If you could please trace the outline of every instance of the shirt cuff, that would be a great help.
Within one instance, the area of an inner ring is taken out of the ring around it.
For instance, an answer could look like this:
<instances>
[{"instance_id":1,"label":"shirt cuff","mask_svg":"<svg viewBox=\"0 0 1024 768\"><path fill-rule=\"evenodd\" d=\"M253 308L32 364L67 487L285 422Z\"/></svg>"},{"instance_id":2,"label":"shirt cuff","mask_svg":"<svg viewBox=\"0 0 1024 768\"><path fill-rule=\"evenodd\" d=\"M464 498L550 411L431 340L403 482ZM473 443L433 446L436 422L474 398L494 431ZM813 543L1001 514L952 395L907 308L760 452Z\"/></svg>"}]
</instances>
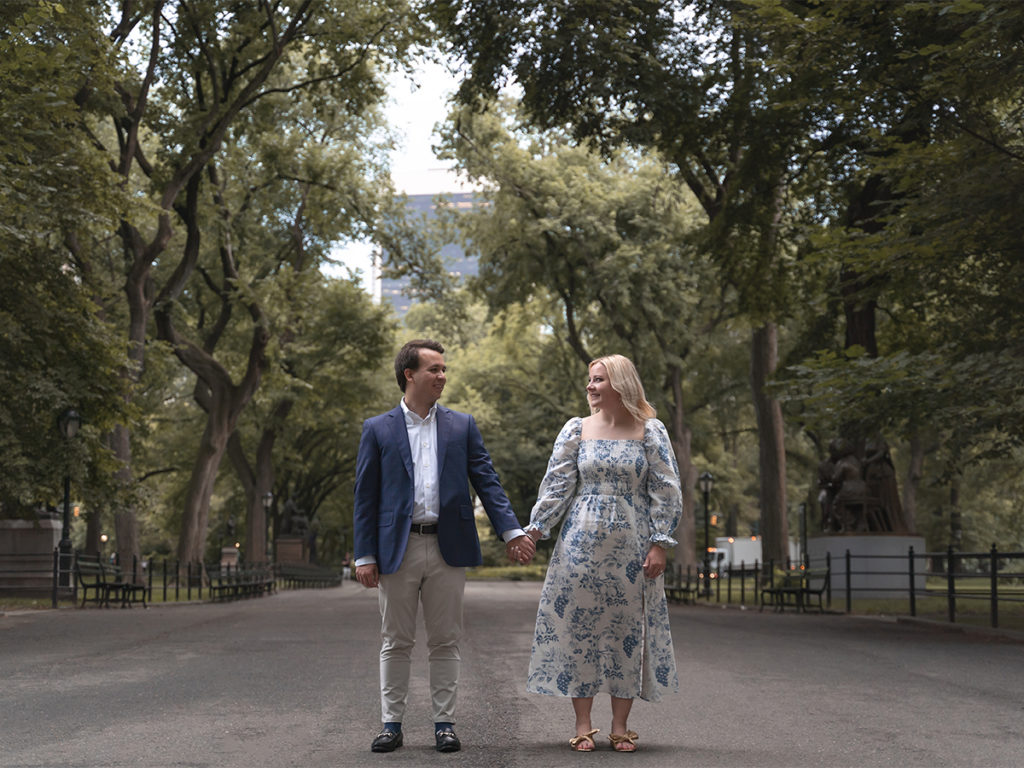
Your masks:
<instances>
[{"instance_id":1,"label":"shirt cuff","mask_svg":"<svg viewBox=\"0 0 1024 768\"><path fill-rule=\"evenodd\" d=\"M525 532L522 528L517 528L515 529L511 529L501 534L503 540L506 544L513 539L527 534Z\"/></svg>"},{"instance_id":2,"label":"shirt cuff","mask_svg":"<svg viewBox=\"0 0 1024 768\"><path fill-rule=\"evenodd\" d=\"M356 567L364 565L375 564L377 563L375 556L366 556L356 559L354 564Z\"/></svg>"}]
</instances>

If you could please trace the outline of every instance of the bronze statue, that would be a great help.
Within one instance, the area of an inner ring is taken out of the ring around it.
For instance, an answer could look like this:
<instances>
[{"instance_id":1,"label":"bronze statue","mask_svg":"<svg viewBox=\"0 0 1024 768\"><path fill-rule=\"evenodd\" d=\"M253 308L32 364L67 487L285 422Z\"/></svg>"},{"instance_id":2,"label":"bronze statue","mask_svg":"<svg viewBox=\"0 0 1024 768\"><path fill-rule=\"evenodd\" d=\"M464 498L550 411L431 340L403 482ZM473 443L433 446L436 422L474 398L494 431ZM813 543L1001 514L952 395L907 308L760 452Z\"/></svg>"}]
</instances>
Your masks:
<instances>
[{"instance_id":1,"label":"bronze statue","mask_svg":"<svg viewBox=\"0 0 1024 768\"><path fill-rule=\"evenodd\" d=\"M818 465L818 499L822 510L821 525L822 531L835 533L854 532L907 532L900 503L895 471L887 443L880 435L866 442L863 462L859 456L854 443L846 438L834 438L829 445L829 457Z\"/></svg>"},{"instance_id":2,"label":"bronze statue","mask_svg":"<svg viewBox=\"0 0 1024 768\"><path fill-rule=\"evenodd\" d=\"M285 535L293 535L304 536L309 528L309 522L307 517L291 498L285 505L282 528L281 533Z\"/></svg>"},{"instance_id":3,"label":"bronze statue","mask_svg":"<svg viewBox=\"0 0 1024 768\"><path fill-rule=\"evenodd\" d=\"M881 530L903 533L907 533L895 470L887 442L878 435L865 443L865 480L879 518L878 523Z\"/></svg>"}]
</instances>

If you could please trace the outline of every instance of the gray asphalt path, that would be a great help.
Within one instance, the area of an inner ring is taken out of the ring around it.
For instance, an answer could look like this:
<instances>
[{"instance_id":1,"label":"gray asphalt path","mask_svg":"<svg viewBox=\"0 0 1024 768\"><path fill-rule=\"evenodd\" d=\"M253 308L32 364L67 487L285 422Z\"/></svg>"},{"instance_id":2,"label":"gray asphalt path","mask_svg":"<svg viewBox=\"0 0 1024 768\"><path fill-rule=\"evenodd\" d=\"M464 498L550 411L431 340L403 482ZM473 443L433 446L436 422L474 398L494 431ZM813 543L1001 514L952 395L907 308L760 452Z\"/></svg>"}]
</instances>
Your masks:
<instances>
[{"instance_id":1,"label":"gray asphalt path","mask_svg":"<svg viewBox=\"0 0 1024 768\"><path fill-rule=\"evenodd\" d=\"M630 725L641 734L641 751L631 756L614 754L603 741L592 755L576 755L566 747L573 723L569 701L524 693L524 682L539 586L531 583L469 583L467 591L464 661L457 728L465 749L445 756L433 751L422 635L417 652L404 747L390 755L372 755L367 748L379 725L377 686L378 621L376 594L349 582L337 589L283 592L271 597L229 604L161 606L145 610L64 609L0 616L0 767L246 768L392 766L553 767L586 765L705 766L1024 766L1024 643L1007 638L975 636L890 621L674 606L671 612L682 691L657 704L636 703ZM594 705L602 739L611 723L607 696Z\"/></svg>"}]
</instances>

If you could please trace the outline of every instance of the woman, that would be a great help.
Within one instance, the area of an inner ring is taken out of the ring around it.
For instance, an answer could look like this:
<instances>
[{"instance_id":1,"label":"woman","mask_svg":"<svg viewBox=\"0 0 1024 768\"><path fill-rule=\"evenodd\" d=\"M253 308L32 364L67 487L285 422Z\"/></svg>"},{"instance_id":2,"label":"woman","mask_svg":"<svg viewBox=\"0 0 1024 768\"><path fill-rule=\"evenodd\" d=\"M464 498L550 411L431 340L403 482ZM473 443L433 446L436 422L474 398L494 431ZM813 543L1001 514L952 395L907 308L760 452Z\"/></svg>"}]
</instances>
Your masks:
<instances>
[{"instance_id":1,"label":"woman","mask_svg":"<svg viewBox=\"0 0 1024 768\"><path fill-rule=\"evenodd\" d=\"M551 557L539 606L527 687L530 692L571 697L576 719L576 734L569 742L575 751L592 751L595 746L591 715L594 694L605 691L611 695L612 722L609 739L616 751L636 751L637 734L627 727L633 698L657 701L663 692L678 688L663 580L667 549L677 543L672 537L682 509L678 470L664 425L656 419L631 360L616 354L591 362L587 390L591 416L567 421L557 439L526 532L536 541L547 536L565 518Z\"/></svg>"}]
</instances>

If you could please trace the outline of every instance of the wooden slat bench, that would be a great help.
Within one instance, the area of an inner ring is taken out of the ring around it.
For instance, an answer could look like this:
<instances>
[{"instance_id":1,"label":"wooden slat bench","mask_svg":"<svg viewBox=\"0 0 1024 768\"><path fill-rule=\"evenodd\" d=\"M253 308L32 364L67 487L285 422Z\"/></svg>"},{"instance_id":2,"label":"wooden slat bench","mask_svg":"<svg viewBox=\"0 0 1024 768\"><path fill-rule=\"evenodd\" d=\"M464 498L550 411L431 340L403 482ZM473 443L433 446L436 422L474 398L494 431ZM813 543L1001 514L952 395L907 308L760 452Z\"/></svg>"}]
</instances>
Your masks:
<instances>
[{"instance_id":1,"label":"wooden slat bench","mask_svg":"<svg viewBox=\"0 0 1024 768\"><path fill-rule=\"evenodd\" d=\"M787 607L792 607L804 613L815 599L818 612L823 612L823 595L828 591L830 580L830 569L813 569L809 570L795 569L784 573L770 584L761 589L761 610L766 605L773 605L776 611L782 611Z\"/></svg>"}]
</instances>

